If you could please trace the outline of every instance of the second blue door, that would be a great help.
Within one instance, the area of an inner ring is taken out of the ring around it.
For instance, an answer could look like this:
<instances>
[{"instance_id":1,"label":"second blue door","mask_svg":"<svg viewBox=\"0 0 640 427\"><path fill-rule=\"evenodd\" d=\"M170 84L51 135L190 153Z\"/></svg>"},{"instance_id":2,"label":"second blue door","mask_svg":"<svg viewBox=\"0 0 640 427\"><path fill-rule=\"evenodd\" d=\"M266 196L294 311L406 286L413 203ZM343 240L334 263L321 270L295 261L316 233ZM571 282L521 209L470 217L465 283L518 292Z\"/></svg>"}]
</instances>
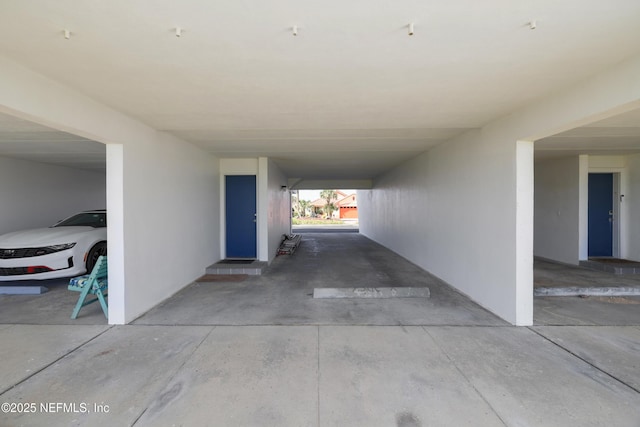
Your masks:
<instances>
[{"instance_id":1,"label":"second blue door","mask_svg":"<svg viewBox=\"0 0 640 427\"><path fill-rule=\"evenodd\" d=\"M588 256L601 256L608 257L612 256L613 228L613 173L594 173L589 174L588 187Z\"/></svg>"},{"instance_id":2,"label":"second blue door","mask_svg":"<svg viewBox=\"0 0 640 427\"><path fill-rule=\"evenodd\" d=\"M226 195L225 199L226 211L226 258L256 258L257 235L256 230L256 177L252 175L239 175L237 176L226 176L226 183L225 187Z\"/></svg>"}]
</instances>

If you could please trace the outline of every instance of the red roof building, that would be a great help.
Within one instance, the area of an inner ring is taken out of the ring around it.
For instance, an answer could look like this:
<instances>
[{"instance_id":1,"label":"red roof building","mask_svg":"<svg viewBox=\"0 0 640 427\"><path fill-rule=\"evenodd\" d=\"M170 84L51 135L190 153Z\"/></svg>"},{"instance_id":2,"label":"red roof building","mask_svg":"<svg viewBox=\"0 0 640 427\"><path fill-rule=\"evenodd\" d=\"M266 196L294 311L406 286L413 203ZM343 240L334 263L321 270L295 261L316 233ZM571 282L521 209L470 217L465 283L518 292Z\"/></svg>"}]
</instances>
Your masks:
<instances>
[{"instance_id":1,"label":"red roof building","mask_svg":"<svg viewBox=\"0 0 640 427\"><path fill-rule=\"evenodd\" d=\"M337 209L332 216L342 219L357 219L358 217L356 194L347 194L336 189L337 200L333 203ZM311 202L310 206L317 209L323 209L327 203L325 199L319 198Z\"/></svg>"}]
</instances>

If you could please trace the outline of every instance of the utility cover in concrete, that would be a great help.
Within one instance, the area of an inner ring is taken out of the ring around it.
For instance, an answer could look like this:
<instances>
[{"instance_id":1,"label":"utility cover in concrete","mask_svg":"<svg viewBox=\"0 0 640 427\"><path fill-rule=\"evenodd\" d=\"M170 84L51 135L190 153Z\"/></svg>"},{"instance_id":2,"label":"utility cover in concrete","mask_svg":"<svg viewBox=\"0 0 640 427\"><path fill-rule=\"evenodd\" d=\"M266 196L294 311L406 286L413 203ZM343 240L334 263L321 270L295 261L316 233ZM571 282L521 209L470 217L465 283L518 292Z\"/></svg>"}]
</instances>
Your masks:
<instances>
[{"instance_id":1,"label":"utility cover in concrete","mask_svg":"<svg viewBox=\"0 0 640 427\"><path fill-rule=\"evenodd\" d=\"M426 287L389 287L361 288L314 288L313 298L318 298L430 298L430 290Z\"/></svg>"},{"instance_id":2,"label":"utility cover in concrete","mask_svg":"<svg viewBox=\"0 0 640 427\"><path fill-rule=\"evenodd\" d=\"M33 295L42 294L48 292L48 288L41 286L0 286L0 294L13 295Z\"/></svg>"}]
</instances>

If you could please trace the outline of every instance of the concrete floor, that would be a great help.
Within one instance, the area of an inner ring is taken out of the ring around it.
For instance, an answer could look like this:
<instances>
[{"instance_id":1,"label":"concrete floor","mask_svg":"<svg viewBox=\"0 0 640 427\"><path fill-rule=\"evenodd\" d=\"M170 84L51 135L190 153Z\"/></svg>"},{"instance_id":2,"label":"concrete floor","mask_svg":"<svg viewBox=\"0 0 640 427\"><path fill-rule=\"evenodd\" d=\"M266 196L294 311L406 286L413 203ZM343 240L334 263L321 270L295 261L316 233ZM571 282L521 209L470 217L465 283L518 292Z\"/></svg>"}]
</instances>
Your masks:
<instances>
[{"instance_id":1,"label":"concrete floor","mask_svg":"<svg viewBox=\"0 0 640 427\"><path fill-rule=\"evenodd\" d=\"M128 326L65 324L35 325L18 322L0 324L0 403L4 403L0 426L82 425L129 426L460 426L640 426L640 326L633 320L626 326L588 326L594 302L600 308L601 324L618 322L620 304L571 298L584 326L543 326L563 318L559 312L537 313L539 326L513 328L425 272L357 234L315 234L306 236L296 255L278 258L263 276L238 283L204 283L192 285ZM309 301L309 289L318 286L355 286L353 281L370 286L430 286L432 297L428 300ZM7 305L6 298L0 296L0 314ZM335 265L349 266L345 272Z\"/></svg>"},{"instance_id":2,"label":"concrete floor","mask_svg":"<svg viewBox=\"0 0 640 427\"><path fill-rule=\"evenodd\" d=\"M70 318L72 312L79 297L79 293L67 290L69 279L52 279L41 281L7 282L0 282L6 285L13 285L24 284L28 286L44 286L49 290L45 293L38 295L0 295L0 324L28 324L61 325L65 324L72 325L106 325L107 321L98 303L94 303L81 309L76 320Z\"/></svg>"},{"instance_id":3,"label":"concrete floor","mask_svg":"<svg viewBox=\"0 0 640 427\"><path fill-rule=\"evenodd\" d=\"M263 276L250 276L242 283L195 283L133 322L138 325L381 325L506 325L508 324L468 299L440 280L403 258L356 233L304 234L303 241L293 255L277 257ZM363 299L324 300L311 298L315 287L429 287L431 298Z\"/></svg>"},{"instance_id":4,"label":"concrete floor","mask_svg":"<svg viewBox=\"0 0 640 427\"><path fill-rule=\"evenodd\" d=\"M535 297L534 302L534 324L539 325L635 325L640 325L640 297ZM537 258L534 262L534 286L552 287L623 287L640 288L640 275L619 275L551 262Z\"/></svg>"}]
</instances>

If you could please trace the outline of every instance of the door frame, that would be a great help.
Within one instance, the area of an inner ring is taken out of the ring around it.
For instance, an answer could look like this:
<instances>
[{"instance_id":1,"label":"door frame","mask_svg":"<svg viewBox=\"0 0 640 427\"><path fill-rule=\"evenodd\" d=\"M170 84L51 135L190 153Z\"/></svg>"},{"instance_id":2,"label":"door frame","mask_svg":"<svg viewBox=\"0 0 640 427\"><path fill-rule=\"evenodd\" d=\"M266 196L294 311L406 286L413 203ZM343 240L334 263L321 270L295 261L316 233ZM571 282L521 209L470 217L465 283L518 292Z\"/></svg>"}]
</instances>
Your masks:
<instances>
[{"instance_id":1,"label":"door frame","mask_svg":"<svg viewBox=\"0 0 640 427\"><path fill-rule=\"evenodd\" d=\"M612 241L612 256L615 258L621 258L620 242L621 238L621 198L621 173L617 173L613 172L613 201L612 208L613 212Z\"/></svg>"}]
</instances>

